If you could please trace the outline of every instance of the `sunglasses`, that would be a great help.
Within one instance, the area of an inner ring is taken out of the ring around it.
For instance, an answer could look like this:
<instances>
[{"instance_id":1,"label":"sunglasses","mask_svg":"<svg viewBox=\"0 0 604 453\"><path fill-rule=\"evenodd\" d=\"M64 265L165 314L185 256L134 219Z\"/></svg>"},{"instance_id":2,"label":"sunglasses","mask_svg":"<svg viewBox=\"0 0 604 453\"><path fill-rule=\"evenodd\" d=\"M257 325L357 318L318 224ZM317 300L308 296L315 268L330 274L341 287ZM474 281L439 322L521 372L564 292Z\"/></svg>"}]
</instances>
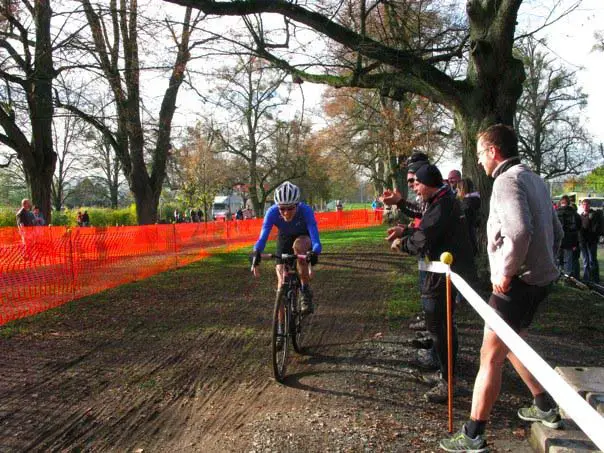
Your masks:
<instances>
[{"instance_id":1,"label":"sunglasses","mask_svg":"<svg viewBox=\"0 0 604 453\"><path fill-rule=\"evenodd\" d=\"M279 206L279 208L278 208L280 212L289 212L295 210L297 206L295 205L291 205L289 206Z\"/></svg>"},{"instance_id":2,"label":"sunglasses","mask_svg":"<svg viewBox=\"0 0 604 453\"><path fill-rule=\"evenodd\" d=\"M407 184L413 184L415 182L415 178L411 178L407 179Z\"/></svg>"}]
</instances>

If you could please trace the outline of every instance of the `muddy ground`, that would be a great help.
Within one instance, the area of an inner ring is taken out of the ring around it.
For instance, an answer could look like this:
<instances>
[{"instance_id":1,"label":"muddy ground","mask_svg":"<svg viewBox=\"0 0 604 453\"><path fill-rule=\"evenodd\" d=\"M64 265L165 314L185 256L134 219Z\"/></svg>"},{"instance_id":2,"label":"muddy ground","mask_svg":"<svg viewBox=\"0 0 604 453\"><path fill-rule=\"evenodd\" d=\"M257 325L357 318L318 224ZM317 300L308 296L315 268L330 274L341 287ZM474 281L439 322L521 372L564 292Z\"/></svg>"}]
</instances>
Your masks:
<instances>
[{"instance_id":1,"label":"muddy ground","mask_svg":"<svg viewBox=\"0 0 604 453\"><path fill-rule=\"evenodd\" d=\"M262 277L252 282L243 255L221 255L185 268L99 294L0 329L0 451L183 452L405 452L438 451L438 440L447 434L446 406L424 402L422 395L429 388L416 378L423 371L414 364L415 350L406 344L413 335L408 320L387 314L395 291L416 291L408 276L416 272L412 260L401 261L401 256L387 254L382 245L368 244L340 250L341 255L323 257L313 283L318 308L306 337L307 355L294 356L284 385L272 380L270 364L270 331L275 278L269 264L264 265ZM593 328L593 320L567 314L577 310L557 307L570 297L593 305L592 299L577 291L565 289L545 310L565 315L545 317L528 341L552 365L602 365L604 332ZM517 406L529 402L529 395L511 369L506 367L503 392L487 430L492 451L530 452L526 438L529 426L515 417ZM459 362L461 395L455 398L455 426L456 430L469 414L471 385L476 374L482 325L469 306L462 306L458 314L461 343Z\"/></svg>"}]
</instances>

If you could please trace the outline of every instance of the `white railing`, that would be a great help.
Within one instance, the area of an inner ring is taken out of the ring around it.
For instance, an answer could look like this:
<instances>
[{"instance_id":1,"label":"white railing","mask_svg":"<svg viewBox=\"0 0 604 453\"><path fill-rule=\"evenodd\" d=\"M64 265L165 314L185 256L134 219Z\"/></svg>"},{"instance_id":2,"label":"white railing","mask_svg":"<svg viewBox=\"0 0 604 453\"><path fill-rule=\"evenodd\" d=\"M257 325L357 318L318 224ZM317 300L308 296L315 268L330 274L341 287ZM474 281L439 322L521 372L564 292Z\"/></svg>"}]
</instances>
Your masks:
<instances>
[{"instance_id":1,"label":"white railing","mask_svg":"<svg viewBox=\"0 0 604 453\"><path fill-rule=\"evenodd\" d=\"M438 273L450 273L451 281L457 289L489 326L518 358L555 400L574 421L579 427L595 444L600 450L604 451L604 418L584 399L512 329L499 316L459 275L451 271L448 265L438 262L432 262L428 263L420 262L420 270Z\"/></svg>"}]
</instances>

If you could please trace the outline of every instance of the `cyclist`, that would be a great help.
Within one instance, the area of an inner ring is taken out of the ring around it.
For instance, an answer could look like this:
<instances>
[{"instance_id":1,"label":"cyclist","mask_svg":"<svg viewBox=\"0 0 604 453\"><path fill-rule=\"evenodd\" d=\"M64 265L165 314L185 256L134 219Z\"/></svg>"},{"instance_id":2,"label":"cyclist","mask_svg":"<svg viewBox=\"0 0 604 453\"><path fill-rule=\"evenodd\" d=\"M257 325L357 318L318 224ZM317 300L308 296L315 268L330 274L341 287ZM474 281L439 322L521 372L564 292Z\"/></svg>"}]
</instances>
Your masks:
<instances>
[{"instance_id":1,"label":"cyclist","mask_svg":"<svg viewBox=\"0 0 604 453\"><path fill-rule=\"evenodd\" d=\"M301 285L302 300L301 309L303 315L312 313L314 309L312 302L312 294L309 284L309 263L314 266L318 261L318 256L322 250L315 216L311 207L300 201L300 189L287 180L275 190L274 197L275 205L269 208L264 218L259 238L253 249L254 266L253 271L255 277L259 275L258 265L261 260L261 255L273 226L277 226L279 231L277 241L276 254L307 254L308 261L297 260L297 264ZM278 289L282 284L283 265L281 258L276 258L276 271L278 279Z\"/></svg>"}]
</instances>

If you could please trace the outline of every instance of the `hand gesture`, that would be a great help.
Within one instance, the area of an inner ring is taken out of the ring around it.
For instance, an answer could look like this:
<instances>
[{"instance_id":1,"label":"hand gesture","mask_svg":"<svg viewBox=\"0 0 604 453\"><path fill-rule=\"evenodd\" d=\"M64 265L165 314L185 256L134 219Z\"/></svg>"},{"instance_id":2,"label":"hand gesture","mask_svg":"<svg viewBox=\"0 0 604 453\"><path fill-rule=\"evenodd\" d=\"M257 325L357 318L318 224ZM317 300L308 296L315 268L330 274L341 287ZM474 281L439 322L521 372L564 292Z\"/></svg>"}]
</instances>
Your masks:
<instances>
[{"instance_id":1,"label":"hand gesture","mask_svg":"<svg viewBox=\"0 0 604 453\"><path fill-rule=\"evenodd\" d=\"M396 238L391 242L390 249L393 251L397 252L401 252L402 239L400 238Z\"/></svg>"},{"instance_id":2,"label":"hand gesture","mask_svg":"<svg viewBox=\"0 0 604 453\"><path fill-rule=\"evenodd\" d=\"M388 236L387 236L386 240L390 242L394 241L395 239L403 237L404 231L405 231L405 227L401 225L397 225L397 226L389 228L387 231Z\"/></svg>"},{"instance_id":3,"label":"hand gesture","mask_svg":"<svg viewBox=\"0 0 604 453\"><path fill-rule=\"evenodd\" d=\"M389 206L396 205L401 199L402 201L402 196L400 192L397 190L393 191L389 190L386 190L382 195L381 200L383 203Z\"/></svg>"}]
</instances>

